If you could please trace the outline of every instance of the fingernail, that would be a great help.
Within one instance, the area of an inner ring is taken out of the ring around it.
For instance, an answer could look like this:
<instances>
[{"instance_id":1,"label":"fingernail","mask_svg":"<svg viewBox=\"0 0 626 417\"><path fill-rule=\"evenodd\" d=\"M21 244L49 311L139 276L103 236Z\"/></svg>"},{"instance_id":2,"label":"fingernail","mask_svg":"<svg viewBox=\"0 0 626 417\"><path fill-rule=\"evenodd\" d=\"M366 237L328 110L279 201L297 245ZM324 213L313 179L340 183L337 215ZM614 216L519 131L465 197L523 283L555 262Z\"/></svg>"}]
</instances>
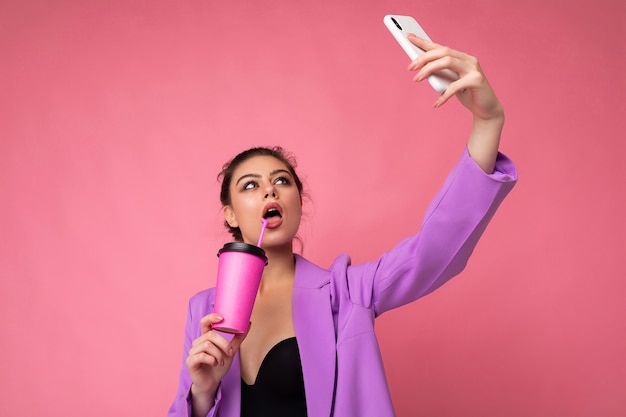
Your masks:
<instances>
[{"instance_id":1,"label":"fingernail","mask_svg":"<svg viewBox=\"0 0 626 417\"><path fill-rule=\"evenodd\" d=\"M423 74L421 70L417 73L416 77L416 81L422 81L423 77Z\"/></svg>"},{"instance_id":2,"label":"fingernail","mask_svg":"<svg viewBox=\"0 0 626 417\"><path fill-rule=\"evenodd\" d=\"M222 319L224 318L220 315L216 315L216 319L220 321L224 320Z\"/></svg>"},{"instance_id":3,"label":"fingernail","mask_svg":"<svg viewBox=\"0 0 626 417\"><path fill-rule=\"evenodd\" d=\"M222 359L220 363L221 366L223 367L225 363L223 359Z\"/></svg>"},{"instance_id":4,"label":"fingernail","mask_svg":"<svg viewBox=\"0 0 626 417\"><path fill-rule=\"evenodd\" d=\"M228 352L229 356L232 356L234 353L234 349L231 347Z\"/></svg>"}]
</instances>

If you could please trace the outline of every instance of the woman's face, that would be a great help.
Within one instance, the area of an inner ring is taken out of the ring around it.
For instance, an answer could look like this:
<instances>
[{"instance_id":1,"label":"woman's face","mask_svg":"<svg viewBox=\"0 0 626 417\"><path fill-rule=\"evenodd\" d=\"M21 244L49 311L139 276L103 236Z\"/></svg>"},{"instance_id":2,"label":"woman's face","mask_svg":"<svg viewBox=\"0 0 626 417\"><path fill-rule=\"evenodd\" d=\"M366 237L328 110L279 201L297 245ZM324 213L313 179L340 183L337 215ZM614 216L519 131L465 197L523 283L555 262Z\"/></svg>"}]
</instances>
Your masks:
<instances>
[{"instance_id":1,"label":"woman's face","mask_svg":"<svg viewBox=\"0 0 626 417\"><path fill-rule=\"evenodd\" d=\"M266 248L290 245L299 228L302 212L302 200L293 178L285 164L272 156L255 156L241 163L234 172L229 187L231 198L231 204L224 207L224 217L231 227L240 227L244 243L257 244L262 225L261 217L267 219L267 227L263 239L262 246Z\"/></svg>"}]
</instances>

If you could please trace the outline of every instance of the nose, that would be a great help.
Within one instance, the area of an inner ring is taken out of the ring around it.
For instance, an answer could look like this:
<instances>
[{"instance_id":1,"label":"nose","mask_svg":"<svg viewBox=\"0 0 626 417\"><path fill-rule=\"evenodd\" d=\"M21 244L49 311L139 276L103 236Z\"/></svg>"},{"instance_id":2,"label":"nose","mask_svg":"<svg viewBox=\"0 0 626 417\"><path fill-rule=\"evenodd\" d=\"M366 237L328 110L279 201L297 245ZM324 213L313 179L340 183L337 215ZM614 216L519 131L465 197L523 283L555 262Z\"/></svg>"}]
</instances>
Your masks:
<instances>
[{"instance_id":1,"label":"nose","mask_svg":"<svg viewBox=\"0 0 626 417\"><path fill-rule=\"evenodd\" d=\"M270 197L271 195L273 198L277 198L277 194L275 188L272 186L274 185L268 185L266 188L266 193L264 197L266 199Z\"/></svg>"}]
</instances>

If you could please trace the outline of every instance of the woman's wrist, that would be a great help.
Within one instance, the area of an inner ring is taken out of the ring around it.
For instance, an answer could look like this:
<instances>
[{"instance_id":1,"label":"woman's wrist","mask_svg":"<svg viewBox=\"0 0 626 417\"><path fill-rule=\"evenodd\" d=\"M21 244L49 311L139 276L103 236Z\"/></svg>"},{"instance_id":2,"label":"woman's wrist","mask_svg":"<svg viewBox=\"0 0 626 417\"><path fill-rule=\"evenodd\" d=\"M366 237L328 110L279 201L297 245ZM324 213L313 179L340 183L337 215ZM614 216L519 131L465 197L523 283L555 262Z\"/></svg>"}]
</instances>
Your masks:
<instances>
[{"instance_id":1,"label":"woman's wrist","mask_svg":"<svg viewBox=\"0 0 626 417\"><path fill-rule=\"evenodd\" d=\"M485 133L493 134L494 132L498 134L501 133L503 127L505 122L505 116L503 111L498 113L497 113L487 119L474 116L473 121L473 130L485 131Z\"/></svg>"},{"instance_id":2,"label":"woman's wrist","mask_svg":"<svg viewBox=\"0 0 626 417\"><path fill-rule=\"evenodd\" d=\"M471 134L468 143L468 151L470 155L476 162L486 173L491 174L493 171L498 152L501 134L505 120L503 112L488 119L474 117Z\"/></svg>"}]
</instances>

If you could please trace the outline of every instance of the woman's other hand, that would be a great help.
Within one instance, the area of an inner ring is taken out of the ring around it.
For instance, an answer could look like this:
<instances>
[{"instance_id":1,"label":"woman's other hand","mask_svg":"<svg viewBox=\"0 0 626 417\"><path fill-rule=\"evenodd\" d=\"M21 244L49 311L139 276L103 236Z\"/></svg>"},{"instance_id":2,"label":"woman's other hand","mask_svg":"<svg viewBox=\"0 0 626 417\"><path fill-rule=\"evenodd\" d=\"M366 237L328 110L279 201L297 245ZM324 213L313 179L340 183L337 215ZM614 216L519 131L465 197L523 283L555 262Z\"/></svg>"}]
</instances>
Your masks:
<instances>
[{"instance_id":1,"label":"woman's other hand","mask_svg":"<svg viewBox=\"0 0 626 417\"><path fill-rule=\"evenodd\" d=\"M463 105L469 109L475 117L485 120L503 117L503 109L493 90L485 76L478 61L475 57L429 41L410 34L408 38L411 42L426 52L415 59L409 66L409 71L419 71L413 80L420 82L436 72L445 69L449 69L459 74L459 79L451 83L444 93L436 100L435 107L439 107L449 100L452 96L456 95Z\"/></svg>"},{"instance_id":2,"label":"woman's other hand","mask_svg":"<svg viewBox=\"0 0 626 417\"><path fill-rule=\"evenodd\" d=\"M213 330L213 326L224 319L218 314L214 313L204 316L200 322L202 335L194 340L186 361L187 367L192 380L191 390L193 415L201 415L205 416L213 405L214 399L221 380L228 371L239 348L248 333L236 335L229 341L217 331Z\"/></svg>"}]
</instances>

